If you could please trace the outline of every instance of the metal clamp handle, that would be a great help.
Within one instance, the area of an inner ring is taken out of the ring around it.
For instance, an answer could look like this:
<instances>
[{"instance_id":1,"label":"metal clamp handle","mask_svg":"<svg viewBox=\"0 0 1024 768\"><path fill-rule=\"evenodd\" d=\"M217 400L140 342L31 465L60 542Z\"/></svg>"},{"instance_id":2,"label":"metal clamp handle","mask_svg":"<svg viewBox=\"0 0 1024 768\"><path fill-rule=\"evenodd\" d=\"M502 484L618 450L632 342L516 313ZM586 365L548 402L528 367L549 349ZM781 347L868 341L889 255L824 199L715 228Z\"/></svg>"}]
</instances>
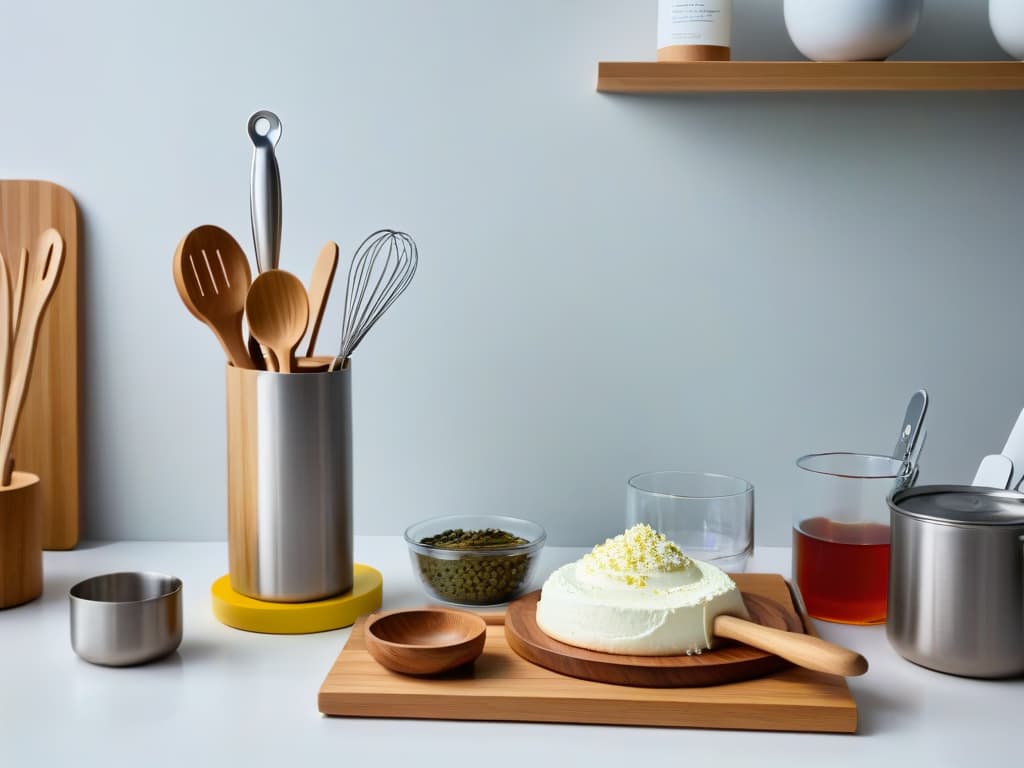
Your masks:
<instances>
[{"instance_id":1,"label":"metal clamp handle","mask_svg":"<svg viewBox=\"0 0 1024 768\"><path fill-rule=\"evenodd\" d=\"M928 399L926 390L918 390L910 399L898 438L892 453L892 457L900 461L906 461L913 451L927 411Z\"/></svg>"}]
</instances>

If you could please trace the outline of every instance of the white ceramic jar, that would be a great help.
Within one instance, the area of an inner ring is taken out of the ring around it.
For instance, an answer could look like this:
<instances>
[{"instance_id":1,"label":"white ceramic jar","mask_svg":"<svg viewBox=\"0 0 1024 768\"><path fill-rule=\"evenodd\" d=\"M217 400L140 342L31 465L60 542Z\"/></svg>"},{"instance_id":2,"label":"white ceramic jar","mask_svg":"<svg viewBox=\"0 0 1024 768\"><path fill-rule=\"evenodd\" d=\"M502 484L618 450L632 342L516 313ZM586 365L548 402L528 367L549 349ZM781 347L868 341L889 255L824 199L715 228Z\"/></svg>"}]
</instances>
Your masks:
<instances>
[{"instance_id":1,"label":"white ceramic jar","mask_svg":"<svg viewBox=\"0 0 1024 768\"><path fill-rule=\"evenodd\" d=\"M989 9L990 24L995 38L1004 51L1012 57L1019 60L1024 60L1024 0L990 0Z\"/></svg>"},{"instance_id":2,"label":"white ceramic jar","mask_svg":"<svg viewBox=\"0 0 1024 768\"><path fill-rule=\"evenodd\" d=\"M923 0L784 0L784 14L787 30L793 42L803 55L815 61L855 61L884 60L904 46L914 34L920 18ZM1007 0L1011 5L1023 0Z\"/></svg>"}]
</instances>

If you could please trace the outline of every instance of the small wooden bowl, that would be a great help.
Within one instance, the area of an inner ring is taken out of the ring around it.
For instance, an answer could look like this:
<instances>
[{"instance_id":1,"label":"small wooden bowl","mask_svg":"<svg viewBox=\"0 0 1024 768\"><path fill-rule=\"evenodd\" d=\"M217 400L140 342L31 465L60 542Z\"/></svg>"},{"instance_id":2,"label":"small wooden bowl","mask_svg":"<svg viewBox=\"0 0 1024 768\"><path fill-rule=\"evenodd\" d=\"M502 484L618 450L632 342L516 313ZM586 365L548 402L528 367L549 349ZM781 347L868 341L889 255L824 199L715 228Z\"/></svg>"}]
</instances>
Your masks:
<instances>
[{"instance_id":1,"label":"small wooden bowl","mask_svg":"<svg viewBox=\"0 0 1024 768\"><path fill-rule=\"evenodd\" d=\"M486 634L486 624L483 618L472 613L441 608L424 608L393 611L374 615L367 620L365 627L365 641L368 652L382 666L396 672L412 675L426 675L444 672L475 661L483 651Z\"/></svg>"}]
</instances>

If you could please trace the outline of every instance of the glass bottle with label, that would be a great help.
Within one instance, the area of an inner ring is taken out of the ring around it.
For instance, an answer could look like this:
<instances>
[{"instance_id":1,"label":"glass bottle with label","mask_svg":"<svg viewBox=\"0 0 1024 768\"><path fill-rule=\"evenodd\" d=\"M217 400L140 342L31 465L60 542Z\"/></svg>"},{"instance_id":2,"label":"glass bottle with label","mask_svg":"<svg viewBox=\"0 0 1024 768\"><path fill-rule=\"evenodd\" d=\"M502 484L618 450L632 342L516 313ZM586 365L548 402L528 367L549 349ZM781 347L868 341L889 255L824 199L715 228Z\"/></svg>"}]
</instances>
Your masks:
<instances>
[{"instance_id":1,"label":"glass bottle with label","mask_svg":"<svg viewBox=\"0 0 1024 768\"><path fill-rule=\"evenodd\" d=\"M726 61L730 59L732 0L659 0L657 61Z\"/></svg>"}]
</instances>

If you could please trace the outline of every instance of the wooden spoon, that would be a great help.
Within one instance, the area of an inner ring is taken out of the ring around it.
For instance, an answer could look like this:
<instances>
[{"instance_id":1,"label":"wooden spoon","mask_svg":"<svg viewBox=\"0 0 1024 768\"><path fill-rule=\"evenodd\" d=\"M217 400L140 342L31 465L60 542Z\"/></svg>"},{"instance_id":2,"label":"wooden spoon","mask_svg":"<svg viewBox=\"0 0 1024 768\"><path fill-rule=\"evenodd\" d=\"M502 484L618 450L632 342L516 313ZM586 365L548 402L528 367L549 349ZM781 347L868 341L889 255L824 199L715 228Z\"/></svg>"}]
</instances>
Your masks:
<instances>
[{"instance_id":1,"label":"wooden spoon","mask_svg":"<svg viewBox=\"0 0 1024 768\"><path fill-rule=\"evenodd\" d=\"M864 657L853 651L812 636L768 627L728 615L715 616L713 624L713 633L716 637L732 639L776 655L804 668L848 677L862 675L868 670L868 662Z\"/></svg>"},{"instance_id":2,"label":"wooden spoon","mask_svg":"<svg viewBox=\"0 0 1024 768\"><path fill-rule=\"evenodd\" d=\"M37 341L40 322L44 312L52 296L64 264L64 241L59 233L51 227L40 235L32 260L31 271L27 272L23 286L24 294L20 308L20 315L13 344L10 373L10 386L7 392L0 432L0 466L3 470L2 486L10 485L13 464L10 460L11 449L21 411Z\"/></svg>"},{"instance_id":3,"label":"wooden spoon","mask_svg":"<svg viewBox=\"0 0 1024 768\"><path fill-rule=\"evenodd\" d=\"M277 269L264 271L252 283L245 302L245 314L248 320L250 331L257 340L275 355L281 373L291 373L295 367L294 351L306 333L309 317L309 304L307 292L301 281L291 273Z\"/></svg>"},{"instance_id":4,"label":"wooden spoon","mask_svg":"<svg viewBox=\"0 0 1024 768\"><path fill-rule=\"evenodd\" d=\"M247 257L239 245L229 233L213 225L204 225L189 232L178 245L174 259L174 280L182 301L192 314L211 329L220 343L229 361L238 368L254 368L242 332L242 323L246 298L251 283L251 273Z\"/></svg>"},{"instance_id":5,"label":"wooden spoon","mask_svg":"<svg viewBox=\"0 0 1024 768\"><path fill-rule=\"evenodd\" d=\"M337 243L330 241L322 247L315 265L309 288L309 300L311 321L311 329L306 353L306 357L312 357L326 304L327 299L332 285L338 261L338 255L339 249Z\"/></svg>"}]
</instances>

